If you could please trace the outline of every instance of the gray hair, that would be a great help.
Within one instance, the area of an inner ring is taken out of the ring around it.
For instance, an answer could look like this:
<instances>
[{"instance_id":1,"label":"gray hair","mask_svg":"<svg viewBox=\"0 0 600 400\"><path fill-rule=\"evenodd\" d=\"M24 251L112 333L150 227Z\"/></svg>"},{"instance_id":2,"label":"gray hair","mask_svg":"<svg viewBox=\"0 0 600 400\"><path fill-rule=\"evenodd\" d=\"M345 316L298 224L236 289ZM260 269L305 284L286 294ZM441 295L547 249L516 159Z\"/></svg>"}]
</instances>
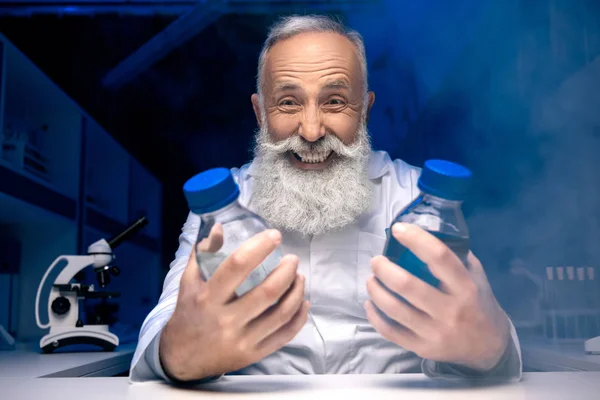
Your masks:
<instances>
[{"instance_id":1,"label":"gray hair","mask_svg":"<svg viewBox=\"0 0 600 400\"><path fill-rule=\"evenodd\" d=\"M368 90L368 85L367 62L365 48L362 37L357 31L347 28L341 23L329 17L320 15L294 15L285 17L272 26L266 39L259 57L257 81L257 90L261 105L262 106L264 100L263 95L263 72L269 50L278 42L292 37L302 33L323 32L330 32L337 33L345 37L353 43L356 48L362 74L363 78L363 87L365 94Z\"/></svg>"}]
</instances>

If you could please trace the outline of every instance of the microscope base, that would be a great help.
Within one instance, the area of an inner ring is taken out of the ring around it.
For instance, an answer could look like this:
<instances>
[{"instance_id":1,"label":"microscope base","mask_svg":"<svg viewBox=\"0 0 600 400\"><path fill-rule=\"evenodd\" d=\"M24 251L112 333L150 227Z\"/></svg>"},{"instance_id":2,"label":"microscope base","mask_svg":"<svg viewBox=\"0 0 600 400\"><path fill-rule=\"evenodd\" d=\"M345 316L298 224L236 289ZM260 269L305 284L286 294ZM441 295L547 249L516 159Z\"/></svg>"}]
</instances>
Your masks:
<instances>
[{"instance_id":1,"label":"microscope base","mask_svg":"<svg viewBox=\"0 0 600 400\"><path fill-rule=\"evenodd\" d=\"M0 323L0 350L14 350L15 348L15 341L13 337L6 331L4 327Z\"/></svg>"},{"instance_id":2,"label":"microscope base","mask_svg":"<svg viewBox=\"0 0 600 400\"><path fill-rule=\"evenodd\" d=\"M58 349L71 345L83 344L101 347L105 351L112 351L119 345L119 340L117 336L109 332L106 326L84 326L82 327L63 330L56 332L51 332L43 337L40 341L40 348L45 353L50 353Z\"/></svg>"},{"instance_id":3,"label":"microscope base","mask_svg":"<svg viewBox=\"0 0 600 400\"><path fill-rule=\"evenodd\" d=\"M591 354L600 354L600 336L589 339L587 341L586 339L584 346L586 353Z\"/></svg>"}]
</instances>

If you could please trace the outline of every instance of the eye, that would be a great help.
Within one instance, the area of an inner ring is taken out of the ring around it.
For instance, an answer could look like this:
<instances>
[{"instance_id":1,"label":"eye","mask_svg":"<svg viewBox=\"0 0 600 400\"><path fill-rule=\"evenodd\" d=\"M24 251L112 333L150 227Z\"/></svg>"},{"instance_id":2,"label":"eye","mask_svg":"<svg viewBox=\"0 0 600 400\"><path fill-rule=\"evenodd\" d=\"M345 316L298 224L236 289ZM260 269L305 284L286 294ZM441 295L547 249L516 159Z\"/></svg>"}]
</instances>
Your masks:
<instances>
[{"instance_id":1,"label":"eye","mask_svg":"<svg viewBox=\"0 0 600 400\"><path fill-rule=\"evenodd\" d=\"M343 100L338 98L333 98L329 100L328 100L326 104L328 105L332 105L336 106L345 104Z\"/></svg>"},{"instance_id":2,"label":"eye","mask_svg":"<svg viewBox=\"0 0 600 400\"><path fill-rule=\"evenodd\" d=\"M293 106L297 105L293 100L289 99L285 99L281 101L280 101L279 105L282 106Z\"/></svg>"}]
</instances>

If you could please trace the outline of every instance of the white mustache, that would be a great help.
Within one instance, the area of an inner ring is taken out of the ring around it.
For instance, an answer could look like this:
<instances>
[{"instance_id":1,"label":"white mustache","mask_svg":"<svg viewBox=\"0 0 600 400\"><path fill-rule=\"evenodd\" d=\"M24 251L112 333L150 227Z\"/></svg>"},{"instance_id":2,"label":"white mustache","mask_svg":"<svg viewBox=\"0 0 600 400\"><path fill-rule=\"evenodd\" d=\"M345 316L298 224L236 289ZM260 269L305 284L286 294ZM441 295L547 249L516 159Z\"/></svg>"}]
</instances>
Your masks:
<instances>
[{"instance_id":1,"label":"white mustache","mask_svg":"<svg viewBox=\"0 0 600 400\"><path fill-rule=\"evenodd\" d=\"M277 142L273 142L263 136L259 137L258 144L263 151L267 151L272 153L282 154L291 151L296 153L307 152L312 152L325 153L331 151L342 157L355 158L361 155L364 152L363 139L359 134L359 139L350 145L346 145L338 138L332 134L328 134L315 142L308 142L299 135L295 134Z\"/></svg>"}]
</instances>

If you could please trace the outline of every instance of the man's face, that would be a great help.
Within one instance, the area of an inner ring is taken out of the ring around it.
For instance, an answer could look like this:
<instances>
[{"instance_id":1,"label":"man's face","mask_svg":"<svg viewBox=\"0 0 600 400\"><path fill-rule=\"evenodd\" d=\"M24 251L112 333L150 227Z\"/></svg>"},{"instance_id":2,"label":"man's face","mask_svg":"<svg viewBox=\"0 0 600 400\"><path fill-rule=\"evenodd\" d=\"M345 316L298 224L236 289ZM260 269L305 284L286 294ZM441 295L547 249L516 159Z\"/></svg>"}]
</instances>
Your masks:
<instances>
[{"instance_id":1,"label":"man's face","mask_svg":"<svg viewBox=\"0 0 600 400\"><path fill-rule=\"evenodd\" d=\"M374 98L373 94L366 95L359 60L353 44L342 36L330 33L305 33L277 43L269 52L264 69L263 102L255 94L251 98L260 128L256 136L255 157L255 184L250 204L273 228L298 232L304 235L316 235L340 229L351 223L371 205L371 185L367 173L370 146L366 123L367 115Z\"/></svg>"},{"instance_id":2,"label":"man's face","mask_svg":"<svg viewBox=\"0 0 600 400\"><path fill-rule=\"evenodd\" d=\"M307 142L314 143L328 134L334 135L344 144L349 145L357 139L359 127L373 102L375 96L370 92L366 100L364 94L365 86L356 50L353 44L343 36L333 33L304 33L275 44L269 52L265 66L263 78L264 110L261 110L258 98L253 96L253 103L259 125L266 124L272 141L279 141L297 134ZM298 168L314 170L326 168L335 154L315 151L301 154L290 152L289 157L291 163ZM263 121L263 111L267 121Z\"/></svg>"}]
</instances>

